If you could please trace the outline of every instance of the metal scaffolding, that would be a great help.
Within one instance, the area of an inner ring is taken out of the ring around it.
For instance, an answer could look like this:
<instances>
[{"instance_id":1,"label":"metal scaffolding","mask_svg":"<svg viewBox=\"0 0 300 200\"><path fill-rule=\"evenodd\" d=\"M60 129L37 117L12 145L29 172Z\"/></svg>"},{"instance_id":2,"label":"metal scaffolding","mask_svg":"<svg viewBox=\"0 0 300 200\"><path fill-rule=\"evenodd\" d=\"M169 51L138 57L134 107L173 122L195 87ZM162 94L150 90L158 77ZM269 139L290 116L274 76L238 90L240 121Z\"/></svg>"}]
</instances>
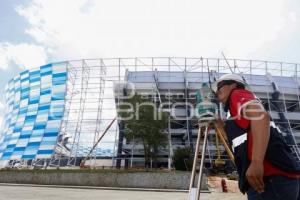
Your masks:
<instances>
[{"instance_id":1,"label":"metal scaffolding","mask_svg":"<svg viewBox=\"0 0 300 200\"><path fill-rule=\"evenodd\" d=\"M67 67L67 81L64 113L55 151L51 159L46 162L51 166L79 166L81 160L85 158L109 123L117 116L116 105L122 101L122 96L115 84L126 85L131 82L136 92L146 94L153 100L159 104L166 103L165 110L175 110L174 113L179 113L181 118L177 119L173 116L169 117L168 127L165 132L169 139L168 147L161 150L161 161L171 168L173 152L176 148L188 145L194 145L197 132L197 123L192 116L193 111L189 105L195 105L195 94L202 82L207 82L210 75L212 81L225 73L230 73L229 64L235 72L242 73L256 95L261 99L264 106L270 113L277 125L284 129L287 127L295 142L300 144L300 69L299 64L291 63L261 61L257 60L226 59L211 58L149 57L145 58L119 58L89 59L66 61ZM103 140L93 151L88 164L92 167L108 165L112 166L118 164L124 166L126 161L132 166L139 166L143 161L143 149L141 145L135 142L127 142L122 129L122 121L118 120L107 133ZM208 148L214 156L215 146L210 142ZM105 156L112 162L104 164L99 160ZM177 109L171 106L177 102L183 103ZM278 98L273 98L275 91L279 92ZM284 121L282 116L286 117Z\"/></svg>"}]
</instances>

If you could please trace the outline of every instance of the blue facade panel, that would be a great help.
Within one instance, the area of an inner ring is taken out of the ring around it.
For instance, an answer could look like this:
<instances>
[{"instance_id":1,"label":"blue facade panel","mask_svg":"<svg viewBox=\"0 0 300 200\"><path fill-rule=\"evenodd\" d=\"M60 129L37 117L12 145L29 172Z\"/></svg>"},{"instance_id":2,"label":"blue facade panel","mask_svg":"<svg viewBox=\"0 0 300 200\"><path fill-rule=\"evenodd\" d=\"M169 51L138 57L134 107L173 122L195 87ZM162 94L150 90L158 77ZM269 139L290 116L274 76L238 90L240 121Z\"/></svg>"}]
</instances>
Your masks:
<instances>
[{"instance_id":1,"label":"blue facade panel","mask_svg":"<svg viewBox=\"0 0 300 200\"><path fill-rule=\"evenodd\" d=\"M66 63L59 63L57 64L50 64L42 66L38 69L24 71L14 78L10 80L5 91L6 93L6 101L10 112L6 113L4 121L4 127L0 147L0 160L25 159L46 158L50 158L54 152L54 150L59 132L64 110L64 105L61 103L65 101L67 74ZM58 87L62 88L59 92L55 92L54 87Z\"/></svg>"}]
</instances>

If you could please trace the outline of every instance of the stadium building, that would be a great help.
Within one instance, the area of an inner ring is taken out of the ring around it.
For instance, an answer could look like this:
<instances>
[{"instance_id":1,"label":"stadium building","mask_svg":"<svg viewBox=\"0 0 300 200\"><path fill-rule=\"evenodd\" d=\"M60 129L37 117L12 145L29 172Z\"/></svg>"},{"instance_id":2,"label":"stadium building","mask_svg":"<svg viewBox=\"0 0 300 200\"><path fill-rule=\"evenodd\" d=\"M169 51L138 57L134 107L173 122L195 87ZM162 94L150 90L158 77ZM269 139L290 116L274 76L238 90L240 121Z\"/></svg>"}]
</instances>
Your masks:
<instances>
[{"instance_id":1,"label":"stadium building","mask_svg":"<svg viewBox=\"0 0 300 200\"><path fill-rule=\"evenodd\" d=\"M292 148L298 152L297 146L300 142L300 78L300 65L291 63L230 59L194 58L108 58L106 59L90 59L60 62L46 65L39 68L23 72L15 77L8 83L5 91L6 95L6 113L0 141L0 156L2 167L13 167L17 162L24 166L78 166L81 160L87 156L90 157L90 165L99 166L99 160L104 157L111 159L111 166L127 166L131 167L140 166L144 163L143 148L142 144L126 140L123 128L125 122L119 119L107 132L99 144L97 142L108 126L117 115L116 106L123 101L124 94L132 90L150 99L158 105L163 105L164 110L170 113L168 126L164 132L168 137L168 146L159 152L159 159L162 167L172 167L172 158L175 148L194 145L197 133L197 118L195 114L196 102L196 93L203 83L215 80L221 75L232 71L243 74L252 91L259 97ZM208 158L213 161L216 149L212 132L209 144Z\"/></svg>"}]
</instances>

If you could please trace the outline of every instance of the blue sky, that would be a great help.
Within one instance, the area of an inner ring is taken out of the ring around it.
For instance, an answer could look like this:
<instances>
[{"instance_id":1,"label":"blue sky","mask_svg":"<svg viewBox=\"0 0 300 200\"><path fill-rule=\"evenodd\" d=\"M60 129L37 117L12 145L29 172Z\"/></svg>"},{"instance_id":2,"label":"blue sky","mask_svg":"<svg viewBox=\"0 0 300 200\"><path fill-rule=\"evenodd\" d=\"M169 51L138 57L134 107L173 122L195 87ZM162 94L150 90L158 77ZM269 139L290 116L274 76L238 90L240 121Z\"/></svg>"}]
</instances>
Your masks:
<instances>
[{"instance_id":1,"label":"blue sky","mask_svg":"<svg viewBox=\"0 0 300 200\"><path fill-rule=\"evenodd\" d=\"M29 42L33 42L33 38L28 35L24 34L24 31L29 25L26 19L17 14L15 8L22 3L24 4L25 3L29 1L19 0L2 0L0 3L1 7L0 18L1 29L0 34L0 42L5 42L9 41L15 43Z\"/></svg>"},{"instance_id":2,"label":"blue sky","mask_svg":"<svg viewBox=\"0 0 300 200\"><path fill-rule=\"evenodd\" d=\"M224 51L229 58L256 59L300 63L300 2L296 0L225 0L133 0L45 0L0 0L0 89L12 77L24 69L36 67L51 62L66 60L86 58L115 57L160 56L201 57L221 57L220 51ZM0 113L3 107L0 103Z\"/></svg>"}]
</instances>

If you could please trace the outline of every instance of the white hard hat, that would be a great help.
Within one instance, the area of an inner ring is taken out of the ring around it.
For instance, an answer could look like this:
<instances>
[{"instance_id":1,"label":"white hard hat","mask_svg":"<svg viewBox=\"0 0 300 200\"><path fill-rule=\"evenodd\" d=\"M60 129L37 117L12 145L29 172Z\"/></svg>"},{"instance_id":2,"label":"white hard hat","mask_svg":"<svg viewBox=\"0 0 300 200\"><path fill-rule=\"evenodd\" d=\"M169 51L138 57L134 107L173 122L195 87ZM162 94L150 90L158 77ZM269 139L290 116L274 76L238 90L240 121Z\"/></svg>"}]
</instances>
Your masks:
<instances>
[{"instance_id":1,"label":"white hard hat","mask_svg":"<svg viewBox=\"0 0 300 200\"><path fill-rule=\"evenodd\" d=\"M243 85L244 85L246 88L247 84L245 81L240 75L236 74L225 74L221 76L217 81L212 84L212 88L214 92L217 92L217 88L218 84L219 83L223 81L234 81Z\"/></svg>"}]
</instances>

